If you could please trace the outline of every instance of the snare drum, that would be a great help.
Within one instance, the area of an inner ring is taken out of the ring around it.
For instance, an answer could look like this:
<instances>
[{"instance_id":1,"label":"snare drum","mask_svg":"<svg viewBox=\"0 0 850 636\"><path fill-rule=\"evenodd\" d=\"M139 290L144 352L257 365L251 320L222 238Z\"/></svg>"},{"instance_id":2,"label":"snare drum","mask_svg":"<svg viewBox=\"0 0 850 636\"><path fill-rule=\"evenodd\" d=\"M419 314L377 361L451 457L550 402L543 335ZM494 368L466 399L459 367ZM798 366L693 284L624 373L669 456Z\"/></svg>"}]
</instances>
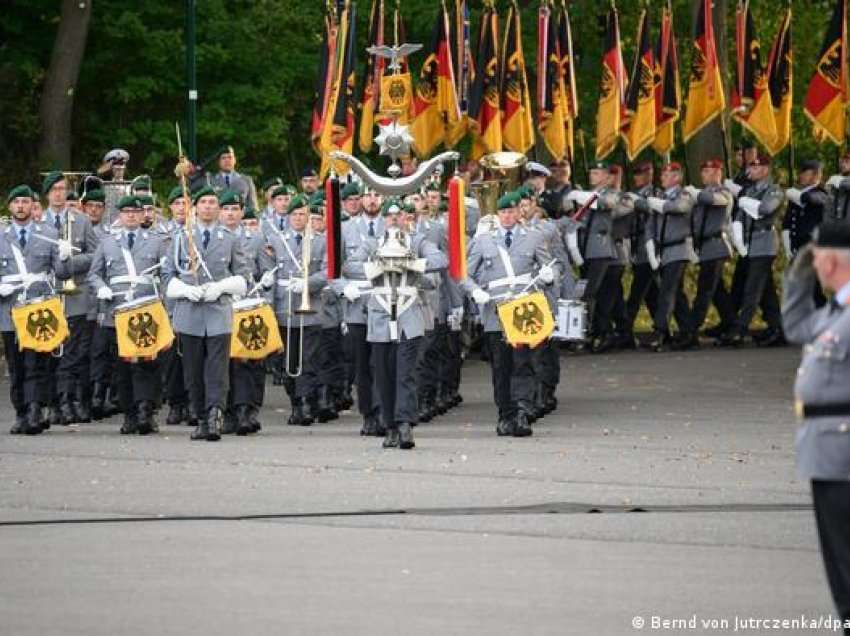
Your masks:
<instances>
[{"instance_id":1,"label":"snare drum","mask_svg":"<svg viewBox=\"0 0 850 636\"><path fill-rule=\"evenodd\" d=\"M16 305L10 310L20 350L29 349L43 354L57 350L70 335L62 301L59 296L38 297L27 300Z\"/></svg>"},{"instance_id":2,"label":"snare drum","mask_svg":"<svg viewBox=\"0 0 850 636\"><path fill-rule=\"evenodd\" d=\"M557 327L553 335L553 338L566 341L584 341L586 337L586 305L583 301L577 300L562 300L558 300Z\"/></svg>"},{"instance_id":3,"label":"snare drum","mask_svg":"<svg viewBox=\"0 0 850 636\"><path fill-rule=\"evenodd\" d=\"M247 298L232 303L233 315L231 337L230 358L240 360L262 360L272 354L283 350L283 344L275 314L271 305L263 298Z\"/></svg>"},{"instance_id":4,"label":"snare drum","mask_svg":"<svg viewBox=\"0 0 850 636\"><path fill-rule=\"evenodd\" d=\"M149 361L155 359L161 351L168 349L173 344L175 337L165 308L159 296L146 296L119 304L114 309L114 318L119 357L130 362Z\"/></svg>"}]
</instances>

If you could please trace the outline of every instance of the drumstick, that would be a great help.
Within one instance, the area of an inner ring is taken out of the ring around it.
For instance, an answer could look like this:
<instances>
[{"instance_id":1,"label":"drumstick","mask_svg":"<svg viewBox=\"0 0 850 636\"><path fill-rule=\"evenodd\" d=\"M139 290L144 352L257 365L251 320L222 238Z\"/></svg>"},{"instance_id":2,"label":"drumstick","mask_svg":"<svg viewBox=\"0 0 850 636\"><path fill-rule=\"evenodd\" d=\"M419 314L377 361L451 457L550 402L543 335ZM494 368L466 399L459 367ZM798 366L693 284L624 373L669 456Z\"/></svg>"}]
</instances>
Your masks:
<instances>
[{"instance_id":1,"label":"drumstick","mask_svg":"<svg viewBox=\"0 0 850 636\"><path fill-rule=\"evenodd\" d=\"M258 282L247 294L247 296L251 296L255 294L262 286L260 282ZM273 274L278 270L280 266L275 266L271 271L270 269L269 273Z\"/></svg>"},{"instance_id":2,"label":"drumstick","mask_svg":"<svg viewBox=\"0 0 850 636\"><path fill-rule=\"evenodd\" d=\"M59 246L60 241L56 239L53 239L44 235L33 233L32 236L39 239L52 243ZM81 252L82 250L75 246L71 246L71 250L75 252Z\"/></svg>"}]
</instances>

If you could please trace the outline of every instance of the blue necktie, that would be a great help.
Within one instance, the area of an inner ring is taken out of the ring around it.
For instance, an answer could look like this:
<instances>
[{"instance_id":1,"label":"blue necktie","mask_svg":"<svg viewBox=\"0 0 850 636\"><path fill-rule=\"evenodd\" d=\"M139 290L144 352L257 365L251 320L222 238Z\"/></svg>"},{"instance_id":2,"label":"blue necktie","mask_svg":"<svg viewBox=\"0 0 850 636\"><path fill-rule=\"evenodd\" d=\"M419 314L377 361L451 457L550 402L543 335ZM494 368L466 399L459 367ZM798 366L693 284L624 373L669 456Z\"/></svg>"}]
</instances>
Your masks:
<instances>
[{"instance_id":1,"label":"blue necktie","mask_svg":"<svg viewBox=\"0 0 850 636\"><path fill-rule=\"evenodd\" d=\"M59 214L56 214L54 220L54 225L56 230L59 231L61 227L61 220Z\"/></svg>"},{"instance_id":2,"label":"blue necktie","mask_svg":"<svg viewBox=\"0 0 850 636\"><path fill-rule=\"evenodd\" d=\"M208 230L204 230L203 235L203 248L205 251L208 247L210 239L210 231Z\"/></svg>"},{"instance_id":3,"label":"blue necktie","mask_svg":"<svg viewBox=\"0 0 850 636\"><path fill-rule=\"evenodd\" d=\"M368 234L370 237L374 237L375 235L374 225L374 221L370 221L369 224L369 229Z\"/></svg>"},{"instance_id":4,"label":"blue necktie","mask_svg":"<svg viewBox=\"0 0 850 636\"><path fill-rule=\"evenodd\" d=\"M298 247L300 248L302 243L302 235L300 234L296 234L295 236L295 240Z\"/></svg>"},{"instance_id":5,"label":"blue necktie","mask_svg":"<svg viewBox=\"0 0 850 636\"><path fill-rule=\"evenodd\" d=\"M135 236L133 232L129 232L127 236L128 249L132 250L134 245Z\"/></svg>"},{"instance_id":6,"label":"blue necktie","mask_svg":"<svg viewBox=\"0 0 850 636\"><path fill-rule=\"evenodd\" d=\"M512 243L512 230L508 230L506 233L505 238L505 243L506 247L510 248Z\"/></svg>"},{"instance_id":7,"label":"blue necktie","mask_svg":"<svg viewBox=\"0 0 850 636\"><path fill-rule=\"evenodd\" d=\"M225 175L225 178L226 188L230 189L230 177L229 175Z\"/></svg>"},{"instance_id":8,"label":"blue necktie","mask_svg":"<svg viewBox=\"0 0 850 636\"><path fill-rule=\"evenodd\" d=\"M26 230L27 229L24 228L20 229L20 235L19 242L22 249L26 247L27 241L26 234Z\"/></svg>"},{"instance_id":9,"label":"blue necktie","mask_svg":"<svg viewBox=\"0 0 850 636\"><path fill-rule=\"evenodd\" d=\"M284 229L284 217L281 216L279 219L279 227L280 231L283 231Z\"/></svg>"}]
</instances>

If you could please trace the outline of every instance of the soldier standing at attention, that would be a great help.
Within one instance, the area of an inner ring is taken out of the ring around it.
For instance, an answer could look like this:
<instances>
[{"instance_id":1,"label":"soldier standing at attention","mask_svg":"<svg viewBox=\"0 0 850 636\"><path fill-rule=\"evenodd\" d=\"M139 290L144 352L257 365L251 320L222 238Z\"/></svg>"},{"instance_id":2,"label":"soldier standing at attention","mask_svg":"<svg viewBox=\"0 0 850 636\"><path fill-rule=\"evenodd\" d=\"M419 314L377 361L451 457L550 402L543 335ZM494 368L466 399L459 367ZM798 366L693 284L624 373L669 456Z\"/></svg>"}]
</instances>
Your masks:
<instances>
[{"instance_id":1,"label":"soldier standing at attention","mask_svg":"<svg viewBox=\"0 0 850 636\"><path fill-rule=\"evenodd\" d=\"M810 480L815 516L826 573L838 613L842 621L850 621L850 401L847 396L850 383L850 226L833 222L824 224L818 229L812 246L804 247L785 277L782 319L785 336L790 341L804 346L803 358L796 376L795 390L796 412L802 423L796 435L798 473L801 478ZM826 289L836 293L827 305L817 309L814 300L814 290L818 282ZM850 634L850 628L845 627L844 634Z\"/></svg>"},{"instance_id":2,"label":"soldier standing at attention","mask_svg":"<svg viewBox=\"0 0 850 636\"><path fill-rule=\"evenodd\" d=\"M219 210L218 199L212 188L204 187L195 193L193 200L197 211L197 218L192 231L192 248L185 230L174 236L174 248L170 250L164 277L168 281L166 295L175 301L173 328L180 336L185 385L199 422L190 439L216 441L220 439L228 392L228 381L232 319L232 296L245 296L252 272L238 238L218 223Z\"/></svg>"}]
</instances>

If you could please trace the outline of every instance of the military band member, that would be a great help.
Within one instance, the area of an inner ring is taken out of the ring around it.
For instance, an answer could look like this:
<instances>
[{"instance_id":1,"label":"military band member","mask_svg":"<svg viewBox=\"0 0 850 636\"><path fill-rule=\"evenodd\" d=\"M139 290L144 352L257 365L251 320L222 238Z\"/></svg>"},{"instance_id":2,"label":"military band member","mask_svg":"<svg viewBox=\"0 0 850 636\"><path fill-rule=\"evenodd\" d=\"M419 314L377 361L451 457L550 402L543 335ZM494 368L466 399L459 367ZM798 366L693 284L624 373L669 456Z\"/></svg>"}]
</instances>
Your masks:
<instances>
[{"instance_id":1,"label":"military band member","mask_svg":"<svg viewBox=\"0 0 850 636\"><path fill-rule=\"evenodd\" d=\"M288 213L288 230L281 232L275 228L265 231L266 248L261 254L262 284L272 300L286 350L285 357L289 361L284 386L292 404L292 411L288 423L292 425L310 426L316 418L312 408L316 402L318 390L318 352L321 335L321 292L327 283L326 242L311 239L307 273L303 272L303 247L308 224L309 202L305 195L296 195L290 203ZM311 312L298 313L304 293L308 294Z\"/></svg>"},{"instance_id":2,"label":"military band member","mask_svg":"<svg viewBox=\"0 0 850 636\"><path fill-rule=\"evenodd\" d=\"M90 348L93 327L87 320L90 297L86 279L98 241L90 221L86 215L64 207L67 189L66 181L62 172L51 172L44 178L43 191L47 196L50 205L44 221L60 234L58 249L61 270L68 270L79 293L65 295L64 304L66 317L71 335L65 345L63 354L55 364L55 384L59 408L52 413L52 423L65 425L82 420L81 408L83 393L82 378Z\"/></svg>"},{"instance_id":3,"label":"military band member","mask_svg":"<svg viewBox=\"0 0 850 636\"><path fill-rule=\"evenodd\" d=\"M698 344L698 333L702 328L711 303L715 305L722 323L729 324L734 320L734 308L723 281L724 265L732 255L728 237L730 230L731 212L734 205L734 196L723 183L722 163L715 158L702 163L701 178L703 185L701 191L689 185L690 192L696 200L691 219L694 248L699 257L699 270L696 293L691 308L690 324L691 332L679 345L684 349Z\"/></svg>"},{"instance_id":4,"label":"military band member","mask_svg":"<svg viewBox=\"0 0 850 636\"><path fill-rule=\"evenodd\" d=\"M349 183L344 186L340 193L340 198L344 213L351 219L355 218L360 215L362 210L361 199L361 191L357 183Z\"/></svg>"},{"instance_id":5,"label":"military band member","mask_svg":"<svg viewBox=\"0 0 850 636\"><path fill-rule=\"evenodd\" d=\"M514 348L506 342L494 300L506 294L526 288L536 274L545 285L552 285L555 280L555 271L550 264L551 258L542 233L518 226L518 213L519 195L510 192L498 201L498 225L491 231L478 234L470 247L468 257L468 277L463 283L463 288L480 307L485 336L489 350L495 403L498 409L497 435L523 437L533 434L529 418L533 408L535 387L534 368L534 351L526 347Z\"/></svg>"},{"instance_id":6,"label":"military band member","mask_svg":"<svg viewBox=\"0 0 850 636\"><path fill-rule=\"evenodd\" d=\"M258 217L260 219L264 219L271 216L273 213L273 208L271 203L273 191L278 187L284 185L283 180L279 177L273 177L264 181L261 187L263 194L264 206Z\"/></svg>"},{"instance_id":7,"label":"military band member","mask_svg":"<svg viewBox=\"0 0 850 636\"><path fill-rule=\"evenodd\" d=\"M694 258L691 233L691 211L695 202L690 193L682 189L682 167L677 163L671 163L663 168L661 175L662 196L649 198L648 203L655 214L652 218L649 233L651 237L646 247L650 263L655 257L660 276L658 298L653 321L656 327L649 346L656 351L661 351L673 344L670 329L670 319L678 303L687 302L683 295L679 295L685 268ZM689 320L690 307L678 307L677 319L680 332L688 338L693 332Z\"/></svg>"},{"instance_id":8,"label":"military band member","mask_svg":"<svg viewBox=\"0 0 850 636\"><path fill-rule=\"evenodd\" d=\"M310 197L318 191L320 184L318 172L312 167L308 167L303 170L301 177L301 191L308 197Z\"/></svg>"},{"instance_id":9,"label":"military band member","mask_svg":"<svg viewBox=\"0 0 850 636\"><path fill-rule=\"evenodd\" d=\"M783 343L780 309L772 274L772 265L777 253L778 239L774 223L785 202L785 194L770 178L770 158L763 154L757 156L749 165L748 175L753 184L742 190L738 199L738 216L735 220L739 225L747 261L740 304L735 322L722 340L724 344L734 346L740 345L746 336L757 308L761 307L763 320L769 325L764 333L754 338L757 344L768 346ZM733 232L739 231L733 225Z\"/></svg>"},{"instance_id":10,"label":"military band member","mask_svg":"<svg viewBox=\"0 0 850 636\"><path fill-rule=\"evenodd\" d=\"M50 397L48 388L51 354L19 349L10 310L16 302L51 295L49 281L54 275L59 263L58 249L56 245L57 233L51 226L34 221L31 215L31 206L36 197L28 185L18 185L9 192L6 202L11 214L11 223L0 235L0 324L9 376L10 399L15 411L15 423L9 433L37 435L50 425L42 416L42 406L46 405ZM37 235L47 238L54 242L37 239Z\"/></svg>"},{"instance_id":11,"label":"military band member","mask_svg":"<svg viewBox=\"0 0 850 636\"><path fill-rule=\"evenodd\" d=\"M209 176L209 185L217 192L232 190L238 193L242 198L246 210L257 211L257 195L255 186L252 178L236 171L237 158L233 147L228 145L219 150L218 163L219 171L215 174Z\"/></svg>"},{"instance_id":12,"label":"military band member","mask_svg":"<svg viewBox=\"0 0 850 636\"><path fill-rule=\"evenodd\" d=\"M383 425L387 432L382 447L408 449L415 447L411 426L417 418L417 404L415 373L418 350L424 331L424 319L420 297L422 275L446 269L448 258L421 234L413 235L400 226L402 207L397 201L388 201L383 207L385 231L377 241L364 242L355 254L345 262L343 271L348 278L371 281L372 286L367 304L368 310L367 341L371 343L375 373L375 380ZM389 263L402 252L407 255L400 258L406 263L399 266L397 261ZM414 269L413 259L422 259L422 269Z\"/></svg>"},{"instance_id":13,"label":"military band member","mask_svg":"<svg viewBox=\"0 0 850 636\"><path fill-rule=\"evenodd\" d=\"M836 609L842 621L850 621L850 418L850 405L847 388L850 381L850 225L833 221L821 225L811 245L803 248L785 277L782 317L787 340L805 346L794 389L797 414L801 421L796 437L798 475L810 481L816 521L823 560ZM817 309L813 300L817 282L836 294L826 306Z\"/></svg>"},{"instance_id":14,"label":"military band member","mask_svg":"<svg viewBox=\"0 0 850 636\"><path fill-rule=\"evenodd\" d=\"M262 428L259 419L259 411L264 401L265 381L265 366L263 360L241 360L231 359L229 377L230 390L222 433L242 435L257 432ZM265 246L265 238L261 232L243 227L243 220L255 218L252 211L244 211L241 195L233 190L225 190L219 194L220 214L220 221L240 242L251 272L248 286L253 286L255 280L259 280L261 273L260 255Z\"/></svg>"},{"instance_id":15,"label":"military band member","mask_svg":"<svg viewBox=\"0 0 850 636\"><path fill-rule=\"evenodd\" d=\"M167 296L175 300L173 330L180 335L185 386L199 422L190 439L197 440L219 441L228 392L229 348L232 323L232 297L245 295L252 272L238 238L218 223L219 210L217 197L212 188L205 187L195 193L196 221L192 236L193 250L185 230L175 235L166 266Z\"/></svg>"},{"instance_id":16,"label":"military band member","mask_svg":"<svg viewBox=\"0 0 850 636\"><path fill-rule=\"evenodd\" d=\"M123 198L118 205L121 229L105 237L96 250L88 277L90 283L101 306L102 321L100 327L107 332L115 362L115 382L121 407L124 413L124 421L120 430L122 434L148 434L159 430L154 416L161 400L161 382L159 360L131 362L117 358L117 340L114 318L115 308L122 303L138 298L157 294L153 279L158 273L154 268L164 262L168 245L167 236L141 228L143 209L141 198L132 195Z\"/></svg>"}]
</instances>

